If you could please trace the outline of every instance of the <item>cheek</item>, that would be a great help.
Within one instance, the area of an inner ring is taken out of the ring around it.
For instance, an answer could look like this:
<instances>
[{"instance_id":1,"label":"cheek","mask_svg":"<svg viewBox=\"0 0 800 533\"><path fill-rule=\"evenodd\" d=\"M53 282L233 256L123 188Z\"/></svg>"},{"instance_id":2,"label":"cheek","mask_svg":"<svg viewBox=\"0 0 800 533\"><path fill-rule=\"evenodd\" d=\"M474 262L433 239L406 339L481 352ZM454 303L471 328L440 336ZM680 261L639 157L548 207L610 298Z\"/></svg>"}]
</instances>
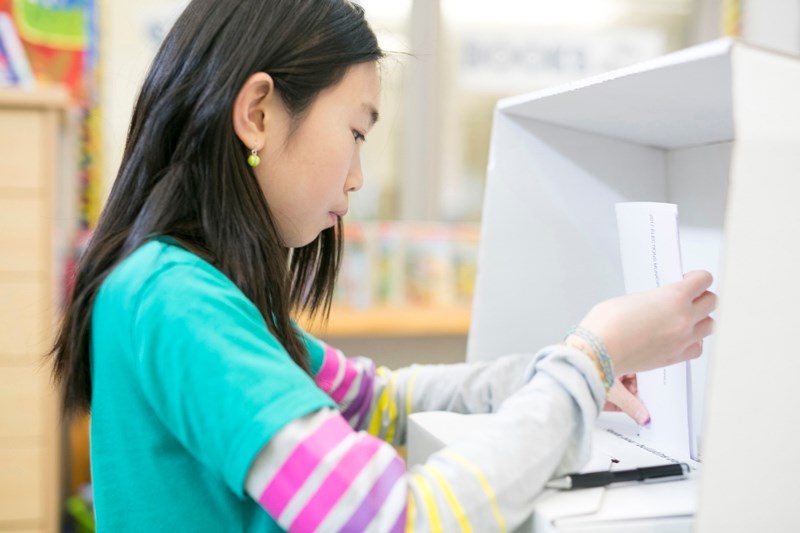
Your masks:
<instances>
[{"instance_id":1,"label":"cheek","mask_svg":"<svg viewBox=\"0 0 800 533\"><path fill-rule=\"evenodd\" d=\"M303 170L308 173L306 177L311 187L321 187L343 186L357 154L355 145L351 138L350 143L339 140L328 140L326 144L318 143L316 148L312 148L309 154L308 164Z\"/></svg>"},{"instance_id":2,"label":"cheek","mask_svg":"<svg viewBox=\"0 0 800 533\"><path fill-rule=\"evenodd\" d=\"M328 196L334 196L330 191L330 186L326 187L325 183L331 183L330 165L316 164L311 161L293 161L285 159L276 165L269 165L258 174L259 186L273 215L279 224L304 217L307 212L314 211L318 206L319 201Z\"/></svg>"},{"instance_id":3,"label":"cheek","mask_svg":"<svg viewBox=\"0 0 800 533\"><path fill-rule=\"evenodd\" d=\"M275 222L280 222L281 217L291 214L293 199L298 195L297 184L292 185L293 173L287 171L292 169L277 163L274 159L266 160L262 159L261 164L254 169L259 187L273 216L279 217Z\"/></svg>"},{"instance_id":4,"label":"cheek","mask_svg":"<svg viewBox=\"0 0 800 533\"><path fill-rule=\"evenodd\" d=\"M262 158L261 164L257 167L253 169L256 177L257 183L263 195L267 199L270 197L272 180L270 180L271 171L267 168L268 166Z\"/></svg>"},{"instance_id":5,"label":"cheek","mask_svg":"<svg viewBox=\"0 0 800 533\"><path fill-rule=\"evenodd\" d=\"M349 131L342 135L312 134L308 127L297 132L287 150L277 150L265 154L260 165L255 169L261 189L267 199L270 208L274 210L292 205L294 209L301 208L305 202L324 195L334 196L344 190L345 183L353 165L358 163L358 151L356 143ZM335 128L320 128L326 131ZM320 129L313 129L315 134Z\"/></svg>"}]
</instances>

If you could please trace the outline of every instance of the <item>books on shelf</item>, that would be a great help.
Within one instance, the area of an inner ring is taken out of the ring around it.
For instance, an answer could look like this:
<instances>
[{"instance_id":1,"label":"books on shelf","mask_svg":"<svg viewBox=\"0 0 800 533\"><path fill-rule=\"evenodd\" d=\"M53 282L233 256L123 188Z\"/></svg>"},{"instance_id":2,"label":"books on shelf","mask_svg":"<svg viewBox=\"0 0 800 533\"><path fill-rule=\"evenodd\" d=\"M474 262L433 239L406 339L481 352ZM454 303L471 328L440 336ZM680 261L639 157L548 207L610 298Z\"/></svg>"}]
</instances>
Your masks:
<instances>
[{"instance_id":1,"label":"books on shelf","mask_svg":"<svg viewBox=\"0 0 800 533\"><path fill-rule=\"evenodd\" d=\"M0 85L13 85L27 87L34 85L34 77L27 56L12 19L8 13L0 12Z\"/></svg>"},{"instance_id":2,"label":"books on shelf","mask_svg":"<svg viewBox=\"0 0 800 533\"><path fill-rule=\"evenodd\" d=\"M378 223L350 223L345 226L345 245L341 269L333 303L356 310L370 309L379 306L385 307L448 308L471 305L477 262L478 224L454 224L382 222Z\"/></svg>"}]
</instances>

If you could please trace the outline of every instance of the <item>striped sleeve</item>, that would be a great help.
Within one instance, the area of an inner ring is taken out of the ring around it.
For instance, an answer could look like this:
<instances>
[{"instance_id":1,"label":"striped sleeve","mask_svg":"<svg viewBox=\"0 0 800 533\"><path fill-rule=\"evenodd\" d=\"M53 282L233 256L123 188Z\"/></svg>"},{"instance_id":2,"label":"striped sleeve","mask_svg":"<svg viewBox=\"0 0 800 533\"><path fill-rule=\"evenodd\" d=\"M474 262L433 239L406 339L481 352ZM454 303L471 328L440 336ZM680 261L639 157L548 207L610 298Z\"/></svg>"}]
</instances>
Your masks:
<instances>
[{"instance_id":1,"label":"striped sleeve","mask_svg":"<svg viewBox=\"0 0 800 533\"><path fill-rule=\"evenodd\" d=\"M363 432L355 432L338 413L330 410L321 410L289 424L262 450L251 469L247 484L248 492L286 531L364 531L373 522L382 524L381 531L403 531L405 527L405 467L401 459L390 445Z\"/></svg>"},{"instance_id":2,"label":"striped sleeve","mask_svg":"<svg viewBox=\"0 0 800 533\"><path fill-rule=\"evenodd\" d=\"M545 349L534 361L527 384L505 400L482 432L469 436L434 454L428 461L409 470L390 444L366 432L354 430L340 413L326 408L286 424L267 444L252 462L245 489L287 532L330 531L447 531L480 532L512 530L530 514L534 499L551 476L576 469L588 458L590 428L604 398L603 386L592 363L584 355L569 347Z\"/></svg>"},{"instance_id":3,"label":"striped sleeve","mask_svg":"<svg viewBox=\"0 0 800 533\"><path fill-rule=\"evenodd\" d=\"M358 357L348 358L340 351L320 341L316 341L321 346L322 360L315 377L316 384L334 400L343 416L354 429L363 430L396 446L405 444L407 417L413 412L440 410L464 413L487 413L496 411L499 405L526 382L523 378L531 365L533 354L511 355L492 362L465 364L429 365L415 365L397 370L376 366L370 359Z\"/></svg>"}]
</instances>

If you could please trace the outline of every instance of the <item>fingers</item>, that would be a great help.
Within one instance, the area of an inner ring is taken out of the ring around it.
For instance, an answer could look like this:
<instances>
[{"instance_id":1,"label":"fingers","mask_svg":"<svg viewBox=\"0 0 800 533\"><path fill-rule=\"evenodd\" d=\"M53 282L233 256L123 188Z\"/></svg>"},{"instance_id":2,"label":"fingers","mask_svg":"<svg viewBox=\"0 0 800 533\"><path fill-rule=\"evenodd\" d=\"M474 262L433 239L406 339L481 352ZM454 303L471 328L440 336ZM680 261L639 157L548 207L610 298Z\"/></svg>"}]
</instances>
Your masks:
<instances>
[{"instance_id":1,"label":"fingers","mask_svg":"<svg viewBox=\"0 0 800 533\"><path fill-rule=\"evenodd\" d=\"M630 374L624 374L619 376L619 380L625 388L629 391L634 395L638 394L638 385L637 376L634 372Z\"/></svg>"},{"instance_id":2,"label":"fingers","mask_svg":"<svg viewBox=\"0 0 800 533\"><path fill-rule=\"evenodd\" d=\"M692 300L694 300L703 294L711 285L713 281L712 275L706 271L699 270L697 271L691 271L685 274L683 279L680 283L684 286Z\"/></svg>"},{"instance_id":3,"label":"fingers","mask_svg":"<svg viewBox=\"0 0 800 533\"><path fill-rule=\"evenodd\" d=\"M717 301L717 295L709 291L705 291L698 297L694 299L693 304L699 316L706 316L716 309Z\"/></svg>"},{"instance_id":4,"label":"fingers","mask_svg":"<svg viewBox=\"0 0 800 533\"><path fill-rule=\"evenodd\" d=\"M629 416L640 425L646 425L650 423L650 416L649 412L640 399L631 392L618 380L616 380L614 386L609 390L608 401L612 403Z\"/></svg>"},{"instance_id":5,"label":"fingers","mask_svg":"<svg viewBox=\"0 0 800 533\"><path fill-rule=\"evenodd\" d=\"M714 328L715 323L714 319L710 317L707 317L697 323L694 328L694 332L695 336L701 339L706 337L712 333Z\"/></svg>"},{"instance_id":6,"label":"fingers","mask_svg":"<svg viewBox=\"0 0 800 533\"><path fill-rule=\"evenodd\" d=\"M693 298L692 307L695 318L699 322L695 325L694 332L695 336L701 339L708 335L712 332L714 321L709 315L716 309L717 303L717 295L707 290L712 280L711 276L708 272L702 271L695 271L687 273L683 280L689 282L688 288L694 295L696 290L703 289L697 296Z\"/></svg>"},{"instance_id":7,"label":"fingers","mask_svg":"<svg viewBox=\"0 0 800 533\"><path fill-rule=\"evenodd\" d=\"M695 359L701 356L703 351L703 346L702 341L697 341L685 349L680 356L680 361L685 361L689 359Z\"/></svg>"}]
</instances>

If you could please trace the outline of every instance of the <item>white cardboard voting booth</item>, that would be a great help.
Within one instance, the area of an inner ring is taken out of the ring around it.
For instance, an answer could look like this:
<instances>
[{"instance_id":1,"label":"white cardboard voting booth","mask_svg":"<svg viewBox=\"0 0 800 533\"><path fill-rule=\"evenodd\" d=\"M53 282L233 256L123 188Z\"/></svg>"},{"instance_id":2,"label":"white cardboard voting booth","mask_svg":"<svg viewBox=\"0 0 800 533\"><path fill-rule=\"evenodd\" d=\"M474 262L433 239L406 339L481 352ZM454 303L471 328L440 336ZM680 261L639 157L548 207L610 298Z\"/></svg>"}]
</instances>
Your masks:
<instances>
[{"instance_id":1,"label":"white cardboard voting booth","mask_svg":"<svg viewBox=\"0 0 800 533\"><path fill-rule=\"evenodd\" d=\"M558 341L596 302L624 293L614 206L617 202L640 201L670 202L678 205L684 271L702 268L716 274L715 290L720 298L716 332L697 364L695 423L700 427L702 466L692 480L664 485L681 486L680 505L642 517L614 515L615 489L606 489L602 509L586 515L580 524L541 519L554 531L639 531L782 531L797 522L792 512L800 470L790 433L800 421L800 403L795 392L800 374L796 335L800 308L800 60L726 38L682 51L645 63L561 87L503 100L497 105L492 133L476 289L467 360L487 360L512 352L529 352ZM409 454L423 460L425 450L414 450L413 434L442 432L419 418L409 430Z\"/></svg>"}]
</instances>

